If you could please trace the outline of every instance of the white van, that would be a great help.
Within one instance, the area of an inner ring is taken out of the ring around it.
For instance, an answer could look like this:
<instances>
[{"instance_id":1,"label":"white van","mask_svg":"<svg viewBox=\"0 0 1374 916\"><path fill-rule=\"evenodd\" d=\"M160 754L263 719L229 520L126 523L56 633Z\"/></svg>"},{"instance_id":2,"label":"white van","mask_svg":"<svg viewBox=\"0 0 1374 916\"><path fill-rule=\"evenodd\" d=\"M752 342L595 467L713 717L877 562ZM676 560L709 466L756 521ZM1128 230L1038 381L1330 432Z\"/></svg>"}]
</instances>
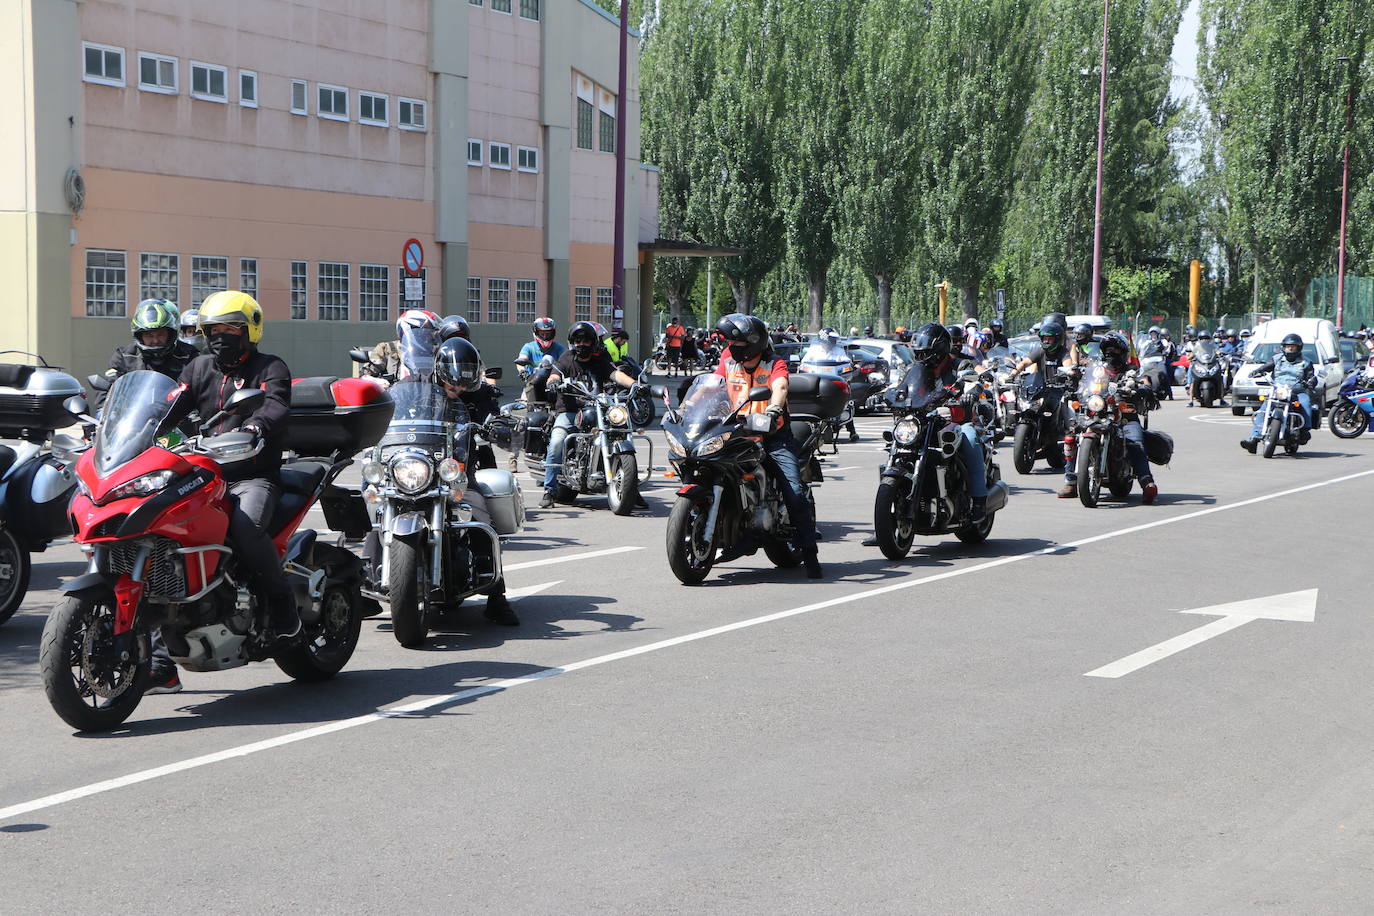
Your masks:
<instances>
[{"instance_id":1,"label":"white van","mask_svg":"<svg viewBox=\"0 0 1374 916\"><path fill-rule=\"evenodd\" d=\"M1258 408L1260 391L1269 387L1269 381L1257 382L1250 378L1258 367L1280 355L1282 338L1290 334L1297 334L1304 342L1303 357L1313 363L1323 381L1324 395L1318 407L1328 407L1336 401L1345 374L1342 361L1338 335L1333 322L1324 319L1288 318L1268 321L1259 325L1247 343L1245 361L1236 371L1231 390L1233 415L1243 415L1245 408Z\"/></svg>"}]
</instances>

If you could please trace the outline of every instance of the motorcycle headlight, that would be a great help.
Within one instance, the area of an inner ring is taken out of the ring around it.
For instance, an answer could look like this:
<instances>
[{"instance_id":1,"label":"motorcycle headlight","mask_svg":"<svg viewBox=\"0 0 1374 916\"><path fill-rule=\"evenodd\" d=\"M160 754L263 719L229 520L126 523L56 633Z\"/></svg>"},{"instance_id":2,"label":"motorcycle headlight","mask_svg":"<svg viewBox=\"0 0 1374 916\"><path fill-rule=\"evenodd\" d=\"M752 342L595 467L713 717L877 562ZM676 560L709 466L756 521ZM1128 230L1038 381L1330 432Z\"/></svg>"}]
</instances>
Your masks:
<instances>
[{"instance_id":1,"label":"motorcycle headlight","mask_svg":"<svg viewBox=\"0 0 1374 916\"><path fill-rule=\"evenodd\" d=\"M881 372L871 372L868 377L870 383L877 385L885 385L887 381L886 375Z\"/></svg>"},{"instance_id":2,"label":"motorcycle headlight","mask_svg":"<svg viewBox=\"0 0 1374 916\"><path fill-rule=\"evenodd\" d=\"M904 418L896 422L893 428L893 438L896 443L903 446L908 446L914 443L919 433L919 424L911 418Z\"/></svg>"},{"instance_id":3,"label":"motorcycle headlight","mask_svg":"<svg viewBox=\"0 0 1374 916\"><path fill-rule=\"evenodd\" d=\"M414 455L404 454L394 458L390 465L391 476L400 490L406 493L414 493L427 489L433 477L434 469L427 459Z\"/></svg>"},{"instance_id":4,"label":"motorcycle headlight","mask_svg":"<svg viewBox=\"0 0 1374 916\"><path fill-rule=\"evenodd\" d=\"M701 456L709 455L719 451L724 447L726 436L715 436L701 444L696 450L697 454Z\"/></svg>"},{"instance_id":5,"label":"motorcycle headlight","mask_svg":"<svg viewBox=\"0 0 1374 916\"><path fill-rule=\"evenodd\" d=\"M1087 406L1088 410L1095 413L1104 410L1106 405L1104 398L1099 395L1092 395L1087 401Z\"/></svg>"},{"instance_id":6,"label":"motorcycle headlight","mask_svg":"<svg viewBox=\"0 0 1374 916\"><path fill-rule=\"evenodd\" d=\"M383 481L385 474L385 469L381 462L373 460L368 460L362 465L361 474L364 481L371 484L379 484Z\"/></svg>"},{"instance_id":7,"label":"motorcycle headlight","mask_svg":"<svg viewBox=\"0 0 1374 916\"><path fill-rule=\"evenodd\" d=\"M1283 385L1279 386L1274 386L1273 393L1275 397L1286 400L1291 397L1292 391L1290 386Z\"/></svg>"},{"instance_id":8,"label":"motorcycle headlight","mask_svg":"<svg viewBox=\"0 0 1374 916\"><path fill-rule=\"evenodd\" d=\"M681 457L686 456L686 450L684 445L680 439L671 432L665 430L665 434L668 441L670 455Z\"/></svg>"},{"instance_id":9,"label":"motorcycle headlight","mask_svg":"<svg viewBox=\"0 0 1374 916\"><path fill-rule=\"evenodd\" d=\"M1031 401L1027 398L1018 396L1016 399L1018 409L1023 411L1031 409Z\"/></svg>"},{"instance_id":10,"label":"motorcycle headlight","mask_svg":"<svg viewBox=\"0 0 1374 916\"><path fill-rule=\"evenodd\" d=\"M140 476L114 489L108 496L106 501L149 495L165 488L177 475L173 470L164 469Z\"/></svg>"},{"instance_id":11,"label":"motorcycle headlight","mask_svg":"<svg viewBox=\"0 0 1374 916\"><path fill-rule=\"evenodd\" d=\"M629 418L629 413L626 407L620 404L616 404L609 408L606 413L607 421L613 426L623 426L627 425Z\"/></svg>"}]
</instances>

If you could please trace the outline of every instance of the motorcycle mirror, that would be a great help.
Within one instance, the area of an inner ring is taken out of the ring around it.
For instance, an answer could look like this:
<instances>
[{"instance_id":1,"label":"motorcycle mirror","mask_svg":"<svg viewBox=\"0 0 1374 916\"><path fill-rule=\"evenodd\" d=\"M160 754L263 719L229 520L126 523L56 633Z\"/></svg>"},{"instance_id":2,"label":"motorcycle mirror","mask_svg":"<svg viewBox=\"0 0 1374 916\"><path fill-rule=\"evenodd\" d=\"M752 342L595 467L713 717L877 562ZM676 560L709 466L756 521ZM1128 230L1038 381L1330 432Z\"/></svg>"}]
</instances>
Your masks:
<instances>
[{"instance_id":1,"label":"motorcycle mirror","mask_svg":"<svg viewBox=\"0 0 1374 916\"><path fill-rule=\"evenodd\" d=\"M555 361L551 355L545 355L540 362L540 366L547 367L551 367L554 365Z\"/></svg>"},{"instance_id":2,"label":"motorcycle mirror","mask_svg":"<svg viewBox=\"0 0 1374 916\"><path fill-rule=\"evenodd\" d=\"M750 402L757 402L769 400L771 397L771 390L763 386L755 386L749 391L747 399Z\"/></svg>"},{"instance_id":3,"label":"motorcycle mirror","mask_svg":"<svg viewBox=\"0 0 1374 916\"><path fill-rule=\"evenodd\" d=\"M503 375L503 367L493 367L486 370L486 377L494 379L501 379Z\"/></svg>"},{"instance_id":4,"label":"motorcycle mirror","mask_svg":"<svg viewBox=\"0 0 1374 916\"><path fill-rule=\"evenodd\" d=\"M108 391L111 386L111 380L105 376L100 374L92 374L88 376L88 383L93 390L104 391Z\"/></svg>"},{"instance_id":5,"label":"motorcycle mirror","mask_svg":"<svg viewBox=\"0 0 1374 916\"><path fill-rule=\"evenodd\" d=\"M362 349L350 349L349 354L352 361L359 363L366 363L370 362L370 358L367 352Z\"/></svg>"},{"instance_id":6,"label":"motorcycle mirror","mask_svg":"<svg viewBox=\"0 0 1374 916\"><path fill-rule=\"evenodd\" d=\"M261 405L266 397L266 392L261 389L251 388L243 388L234 392L225 403L225 410L232 413L243 414L250 413Z\"/></svg>"},{"instance_id":7,"label":"motorcycle mirror","mask_svg":"<svg viewBox=\"0 0 1374 916\"><path fill-rule=\"evenodd\" d=\"M85 398L79 395L75 395L68 398L63 402L63 406L66 411L84 422L94 423L94 420L88 416L89 406Z\"/></svg>"}]
</instances>

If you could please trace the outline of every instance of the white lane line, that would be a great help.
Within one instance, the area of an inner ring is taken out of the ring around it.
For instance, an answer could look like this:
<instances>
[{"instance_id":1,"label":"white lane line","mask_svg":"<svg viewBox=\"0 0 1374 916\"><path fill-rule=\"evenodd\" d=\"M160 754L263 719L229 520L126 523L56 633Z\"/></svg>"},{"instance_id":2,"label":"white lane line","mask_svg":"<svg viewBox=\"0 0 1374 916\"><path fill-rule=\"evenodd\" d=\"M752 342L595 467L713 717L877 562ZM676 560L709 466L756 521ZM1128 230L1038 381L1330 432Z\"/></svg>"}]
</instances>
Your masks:
<instances>
[{"instance_id":1,"label":"white lane line","mask_svg":"<svg viewBox=\"0 0 1374 916\"><path fill-rule=\"evenodd\" d=\"M808 613L1040 557L1073 550L1099 542L1374 475L1373 469L1219 506L1215 506L1058 545L846 595L810 605L756 617L548 669L517 678L503 680L330 723L64 791L1 809L0 821L143 782L391 718L399 718L565 674ZM621 552L640 548L620 548L610 552Z\"/></svg>"},{"instance_id":2,"label":"white lane line","mask_svg":"<svg viewBox=\"0 0 1374 916\"><path fill-rule=\"evenodd\" d=\"M583 560L645 549L641 546L624 546L622 547L612 548L570 555L512 564L504 564L503 569L507 572L529 568Z\"/></svg>"},{"instance_id":3,"label":"white lane line","mask_svg":"<svg viewBox=\"0 0 1374 916\"><path fill-rule=\"evenodd\" d=\"M832 468L823 468L823 470L833 473L841 471L851 470L859 468L861 466L844 466L846 467Z\"/></svg>"}]
</instances>

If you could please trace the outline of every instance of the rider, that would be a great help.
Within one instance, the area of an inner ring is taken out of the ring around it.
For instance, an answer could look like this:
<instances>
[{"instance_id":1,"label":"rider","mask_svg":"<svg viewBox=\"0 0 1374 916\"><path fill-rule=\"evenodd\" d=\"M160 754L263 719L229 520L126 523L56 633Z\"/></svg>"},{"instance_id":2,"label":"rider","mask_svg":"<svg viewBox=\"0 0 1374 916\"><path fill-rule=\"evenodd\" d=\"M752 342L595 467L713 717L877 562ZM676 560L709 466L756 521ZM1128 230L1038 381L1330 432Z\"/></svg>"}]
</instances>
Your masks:
<instances>
[{"instance_id":1,"label":"rider","mask_svg":"<svg viewBox=\"0 0 1374 916\"><path fill-rule=\"evenodd\" d=\"M1015 365L1014 373L1019 374L1033 368L1039 373L1046 384L1043 397L1045 409L1054 413L1056 436L1062 438L1069 428L1070 414L1063 387L1050 385L1059 367L1069 365L1069 353L1065 340L1065 329L1063 324L1050 319L1053 315L1042 322L1037 332L1041 344L1033 349ZM1070 467L1066 462L1066 483L1058 492L1059 498L1070 498L1077 494Z\"/></svg>"},{"instance_id":2,"label":"rider","mask_svg":"<svg viewBox=\"0 0 1374 916\"><path fill-rule=\"evenodd\" d=\"M808 577L816 579L822 576L817 553L815 522L801 477L800 463L790 425L787 421L788 379L787 362L773 353L767 326L758 317L736 313L722 317L715 325L728 344L715 371L726 380L732 403L744 413L766 413L773 418L773 432L764 439L767 468L775 473L779 489L796 533L797 544L803 551L805 567ZM767 401L745 402L750 391L755 386L771 388L771 398Z\"/></svg>"},{"instance_id":3,"label":"rider","mask_svg":"<svg viewBox=\"0 0 1374 916\"><path fill-rule=\"evenodd\" d=\"M536 392L532 390L530 379L535 369L547 355L556 361L564 354L564 347L556 339L556 324L553 319L545 316L536 319L532 324L533 339L523 346L516 360L517 369L525 383L520 400L531 404L536 398Z\"/></svg>"},{"instance_id":4,"label":"rider","mask_svg":"<svg viewBox=\"0 0 1374 916\"><path fill-rule=\"evenodd\" d=\"M840 343L841 338L837 330L832 327L826 327L819 332L804 352L798 367L798 372L814 374L833 374L847 379L847 372L853 368L853 361ZM860 438L857 433L852 416L846 425L850 442L858 442Z\"/></svg>"},{"instance_id":5,"label":"rider","mask_svg":"<svg viewBox=\"0 0 1374 916\"><path fill-rule=\"evenodd\" d=\"M1212 333L1204 329L1195 333L1190 353L1195 353L1200 343L1205 342L1210 343L1214 340ZM1188 407L1193 407L1195 403L1193 397L1193 387L1194 375L1192 367L1193 359L1190 359L1190 364L1187 370L1185 382L1189 396Z\"/></svg>"},{"instance_id":6,"label":"rider","mask_svg":"<svg viewBox=\"0 0 1374 916\"><path fill-rule=\"evenodd\" d=\"M1140 410L1147 410L1152 398L1148 385L1137 387L1140 381L1129 365L1130 346L1125 336L1118 332L1110 332L1101 342L1101 360L1113 380L1118 382L1118 397L1122 413L1121 430L1125 440L1127 456L1142 490L1142 502L1149 505L1155 501L1158 491L1151 472L1144 444L1144 431L1139 418ZM1073 460L1066 460L1066 487L1076 487L1076 476Z\"/></svg>"},{"instance_id":7,"label":"rider","mask_svg":"<svg viewBox=\"0 0 1374 916\"><path fill-rule=\"evenodd\" d=\"M581 321L572 325L568 333L569 348L557 361L548 378L547 387L550 392L558 391L564 379L592 382L599 386L611 379L626 389L634 386L634 379L614 365L604 351L600 337L591 322ZM559 391L555 408L557 417L546 448L544 483L544 494L539 508L551 508L555 503L557 477L562 465L568 433L575 427L580 403Z\"/></svg>"},{"instance_id":8,"label":"rider","mask_svg":"<svg viewBox=\"0 0 1374 916\"><path fill-rule=\"evenodd\" d=\"M198 309L192 308L182 313L180 319L180 340L194 347L198 355L205 352L206 346L205 338L199 329L198 320Z\"/></svg>"},{"instance_id":9,"label":"rider","mask_svg":"<svg viewBox=\"0 0 1374 916\"><path fill-rule=\"evenodd\" d=\"M461 393L461 400L473 422L482 423L499 410L500 387L484 375L479 383L465 386ZM442 349L442 345L449 340L460 339L468 342L468 346L476 353L476 347L470 343L470 329L466 319L458 315L449 315L440 321L436 334L436 346ZM484 443L473 450L473 465L475 469L496 468L495 454L490 445ZM516 470L517 455L512 450L507 469Z\"/></svg>"},{"instance_id":10,"label":"rider","mask_svg":"<svg viewBox=\"0 0 1374 916\"><path fill-rule=\"evenodd\" d=\"M185 367L200 354L194 345L178 338L179 314L175 305L168 300L146 299L138 304L131 320L131 331L134 342L116 349L112 355L105 376L112 381L130 371L145 369L159 372L175 380L179 379ZM100 391L97 401L97 408L104 402L107 391Z\"/></svg>"},{"instance_id":11,"label":"rider","mask_svg":"<svg viewBox=\"0 0 1374 916\"><path fill-rule=\"evenodd\" d=\"M989 324L989 329L991 333L993 348L1004 347L1009 347L1009 340L1005 332L1005 325L1002 319L998 318L994 318Z\"/></svg>"},{"instance_id":12,"label":"rider","mask_svg":"<svg viewBox=\"0 0 1374 916\"><path fill-rule=\"evenodd\" d=\"M951 328L945 328L934 322L920 327L913 336L911 347L917 360L931 370L934 382L948 388L958 384L957 374L960 370L961 355L955 350ZM985 464L977 426L972 421L958 424L961 434L959 457L964 469L971 501L970 522L975 523L981 522L985 515L987 490ZM977 416L972 404L962 404L963 415L971 418Z\"/></svg>"},{"instance_id":13,"label":"rider","mask_svg":"<svg viewBox=\"0 0 1374 916\"><path fill-rule=\"evenodd\" d=\"M1306 444L1310 439L1312 408L1311 392L1317 389L1318 382L1314 365L1302 356L1303 340L1297 333L1290 333L1283 338L1281 344L1282 355L1255 368L1251 374L1252 378L1265 374L1272 373L1271 385L1286 384L1292 388L1299 403L1303 421L1299 444ZM1254 416L1251 436L1239 442L1243 448L1253 454L1263 433L1261 426L1265 412L1257 409Z\"/></svg>"}]
</instances>

